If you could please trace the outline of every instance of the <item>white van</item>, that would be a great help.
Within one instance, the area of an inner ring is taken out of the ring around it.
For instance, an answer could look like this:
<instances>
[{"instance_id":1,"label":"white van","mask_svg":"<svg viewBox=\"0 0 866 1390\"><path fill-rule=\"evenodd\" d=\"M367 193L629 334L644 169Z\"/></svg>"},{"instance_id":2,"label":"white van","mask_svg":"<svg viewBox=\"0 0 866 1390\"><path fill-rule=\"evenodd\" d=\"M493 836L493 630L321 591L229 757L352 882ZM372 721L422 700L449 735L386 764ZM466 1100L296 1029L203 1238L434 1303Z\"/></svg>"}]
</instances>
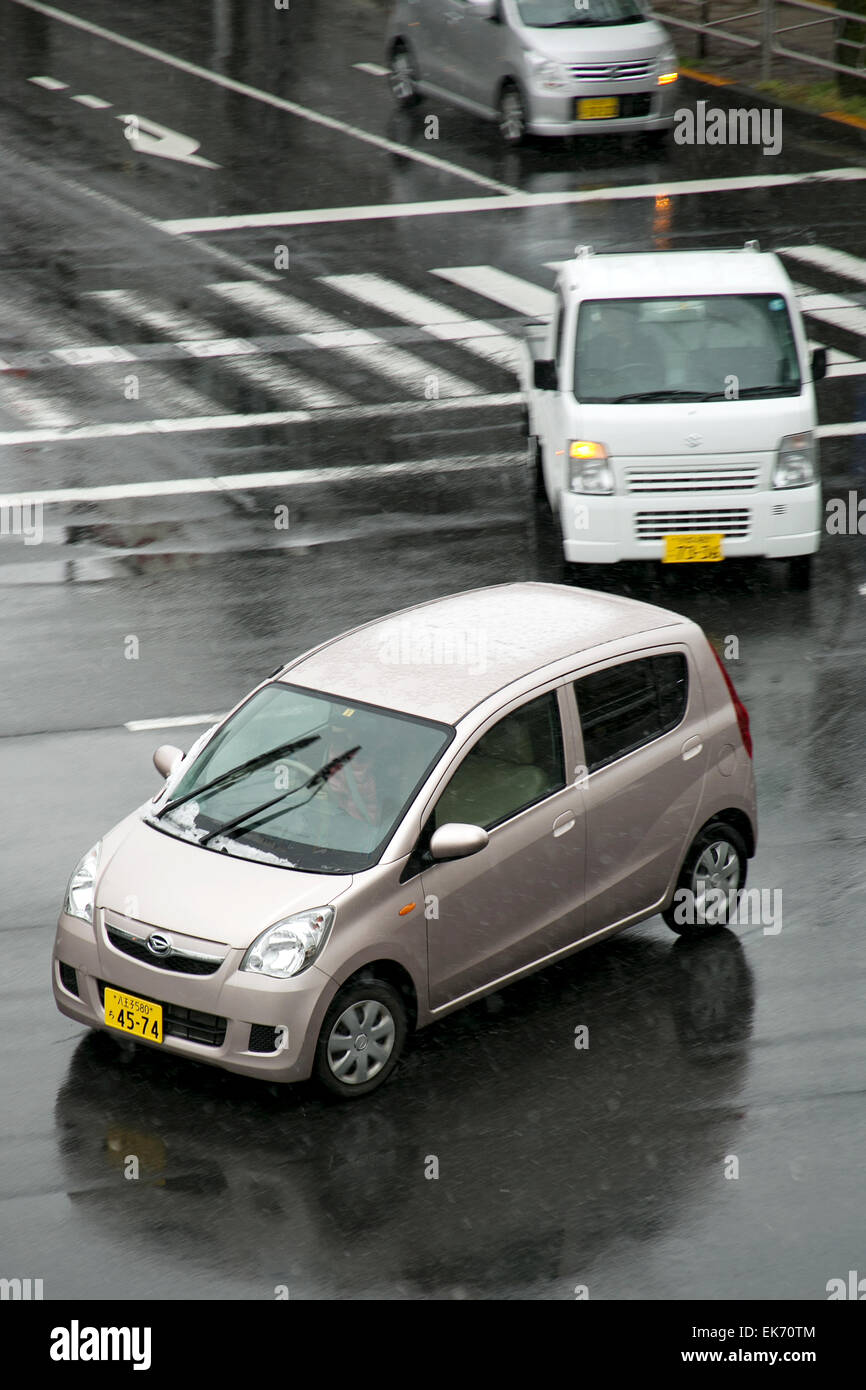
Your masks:
<instances>
[{"instance_id":1,"label":"white van","mask_svg":"<svg viewBox=\"0 0 866 1390\"><path fill-rule=\"evenodd\" d=\"M645 0L397 0L388 27L386 51L393 97L400 106L410 107L424 95L437 96L499 124L502 140L517 146L527 134L546 136L599 134L637 130L662 143L673 123L673 95L678 74L676 54L667 31L653 17Z\"/></svg>"},{"instance_id":2,"label":"white van","mask_svg":"<svg viewBox=\"0 0 866 1390\"><path fill-rule=\"evenodd\" d=\"M564 560L571 565L647 560L675 563L742 557L786 558L792 587L809 587L812 557L820 543L822 516L813 382L826 374L826 350L810 352L792 284L778 258L749 243L743 250L594 255L583 247L558 272L552 321L528 330L523 371L529 433L539 499L546 499L561 524Z\"/></svg>"}]
</instances>

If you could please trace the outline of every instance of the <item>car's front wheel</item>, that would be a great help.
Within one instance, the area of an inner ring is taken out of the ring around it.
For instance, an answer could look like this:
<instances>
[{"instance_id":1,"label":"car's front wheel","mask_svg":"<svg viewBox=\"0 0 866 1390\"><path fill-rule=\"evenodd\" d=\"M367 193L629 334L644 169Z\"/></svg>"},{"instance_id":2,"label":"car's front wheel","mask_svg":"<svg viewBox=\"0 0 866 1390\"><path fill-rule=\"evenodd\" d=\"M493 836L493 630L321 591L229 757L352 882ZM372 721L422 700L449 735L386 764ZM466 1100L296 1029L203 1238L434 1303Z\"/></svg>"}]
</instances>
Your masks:
<instances>
[{"instance_id":1,"label":"car's front wheel","mask_svg":"<svg viewBox=\"0 0 866 1390\"><path fill-rule=\"evenodd\" d=\"M399 108L408 109L416 105L421 99L417 87L417 75L414 62L410 50L399 40L391 51L389 70L389 84L393 100Z\"/></svg>"},{"instance_id":2,"label":"car's front wheel","mask_svg":"<svg viewBox=\"0 0 866 1390\"><path fill-rule=\"evenodd\" d=\"M746 882L748 856L742 837L731 825L719 820L708 824L697 835L685 859L670 906L661 913L667 925L676 933L685 936L696 936L716 928L726 923L737 903L737 895Z\"/></svg>"},{"instance_id":3,"label":"car's front wheel","mask_svg":"<svg viewBox=\"0 0 866 1390\"><path fill-rule=\"evenodd\" d=\"M812 577L812 566L813 558L812 554L793 556L788 562L788 579L789 587L795 591L805 591L810 588Z\"/></svg>"},{"instance_id":4,"label":"car's front wheel","mask_svg":"<svg viewBox=\"0 0 866 1390\"><path fill-rule=\"evenodd\" d=\"M499 105L499 130L503 142L510 147L516 147L523 143L527 132L526 111L522 94L514 82L508 82L502 89Z\"/></svg>"},{"instance_id":5,"label":"car's front wheel","mask_svg":"<svg viewBox=\"0 0 866 1390\"><path fill-rule=\"evenodd\" d=\"M319 1083L332 1093L344 1099L359 1098L372 1092L385 1082L396 1066L404 1045L407 1031L406 1010L399 992L385 981L372 977L356 979L338 993L327 1012L320 1033L315 1056L314 1073Z\"/></svg>"}]
</instances>

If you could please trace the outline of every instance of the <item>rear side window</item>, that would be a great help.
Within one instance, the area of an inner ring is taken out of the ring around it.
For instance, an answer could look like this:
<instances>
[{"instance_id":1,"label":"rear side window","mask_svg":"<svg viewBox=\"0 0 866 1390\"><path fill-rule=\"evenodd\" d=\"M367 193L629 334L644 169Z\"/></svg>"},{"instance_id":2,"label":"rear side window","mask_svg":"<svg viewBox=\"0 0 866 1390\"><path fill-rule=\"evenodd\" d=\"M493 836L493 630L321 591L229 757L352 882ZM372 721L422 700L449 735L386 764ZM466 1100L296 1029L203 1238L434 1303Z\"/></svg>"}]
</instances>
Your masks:
<instances>
[{"instance_id":1,"label":"rear side window","mask_svg":"<svg viewBox=\"0 0 866 1390\"><path fill-rule=\"evenodd\" d=\"M688 673L686 659L682 653L672 653L625 662L583 677L574 682L583 735L588 772L593 772L676 727L684 717L688 696Z\"/></svg>"}]
</instances>

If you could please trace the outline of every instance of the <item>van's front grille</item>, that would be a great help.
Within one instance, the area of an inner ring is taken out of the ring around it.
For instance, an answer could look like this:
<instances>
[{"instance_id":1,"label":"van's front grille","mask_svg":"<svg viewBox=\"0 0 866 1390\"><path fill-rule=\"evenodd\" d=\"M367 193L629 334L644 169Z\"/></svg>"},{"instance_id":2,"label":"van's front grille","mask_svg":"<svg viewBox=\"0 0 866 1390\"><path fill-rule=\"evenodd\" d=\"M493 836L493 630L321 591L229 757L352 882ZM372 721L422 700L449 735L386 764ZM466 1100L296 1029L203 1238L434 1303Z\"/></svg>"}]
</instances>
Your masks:
<instances>
[{"instance_id":1,"label":"van's front grille","mask_svg":"<svg viewBox=\"0 0 866 1390\"><path fill-rule=\"evenodd\" d=\"M572 78L577 81L621 81L642 80L651 77L655 71L655 59L648 60L636 60L619 63L591 63L585 62L567 66Z\"/></svg>"},{"instance_id":2,"label":"van's front grille","mask_svg":"<svg viewBox=\"0 0 866 1390\"><path fill-rule=\"evenodd\" d=\"M756 466L747 464L730 465L712 465L704 467L687 466L683 467L646 465L626 468L625 475L627 490L633 493L657 493L691 491L740 491L754 489L758 486L760 469Z\"/></svg>"},{"instance_id":3,"label":"van's front grille","mask_svg":"<svg viewBox=\"0 0 866 1390\"><path fill-rule=\"evenodd\" d=\"M750 514L748 509L718 509L714 510L682 510L638 512L635 517L636 536L638 540L659 540L670 534L719 533L731 539L743 539L749 534Z\"/></svg>"},{"instance_id":4,"label":"van's front grille","mask_svg":"<svg viewBox=\"0 0 866 1390\"><path fill-rule=\"evenodd\" d=\"M225 1018L155 999L137 991L121 990L120 986L98 981L100 1003L104 1005L105 988L114 988L161 1005L163 1012L164 1035L183 1039L211 1047L220 1047L224 1043L227 1029L227 1022Z\"/></svg>"}]
</instances>

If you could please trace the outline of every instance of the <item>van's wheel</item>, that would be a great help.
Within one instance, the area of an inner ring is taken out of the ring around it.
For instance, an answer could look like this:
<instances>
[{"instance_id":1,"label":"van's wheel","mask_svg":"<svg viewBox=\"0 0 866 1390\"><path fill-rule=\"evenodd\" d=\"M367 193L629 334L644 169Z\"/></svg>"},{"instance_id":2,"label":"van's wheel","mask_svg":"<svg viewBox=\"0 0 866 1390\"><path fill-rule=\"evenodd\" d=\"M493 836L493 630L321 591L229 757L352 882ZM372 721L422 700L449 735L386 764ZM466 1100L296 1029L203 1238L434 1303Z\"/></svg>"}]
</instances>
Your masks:
<instances>
[{"instance_id":1,"label":"van's wheel","mask_svg":"<svg viewBox=\"0 0 866 1390\"><path fill-rule=\"evenodd\" d=\"M698 833L687 855L678 879L672 904L661 913L666 923L676 933L683 936L697 936L722 926L728 917L729 893L739 891L746 882L748 856L740 833L721 819L711 822ZM716 895L714 889L726 894L723 905ZM684 891L689 895L684 900L676 896Z\"/></svg>"},{"instance_id":2,"label":"van's wheel","mask_svg":"<svg viewBox=\"0 0 866 1390\"><path fill-rule=\"evenodd\" d=\"M397 106L403 109L408 109L418 104L421 98L417 88L417 73L414 61L409 50L403 42L397 41L391 51L389 67L389 82L392 98Z\"/></svg>"},{"instance_id":3,"label":"van's wheel","mask_svg":"<svg viewBox=\"0 0 866 1390\"><path fill-rule=\"evenodd\" d=\"M509 82L502 87L499 104L499 130L503 142L510 147L516 147L523 143L526 135L526 113L524 101L520 91L515 83Z\"/></svg>"},{"instance_id":4,"label":"van's wheel","mask_svg":"<svg viewBox=\"0 0 866 1390\"><path fill-rule=\"evenodd\" d=\"M332 1093L344 1099L360 1098L374 1091L386 1081L396 1066L404 1045L407 1031L406 1009L398 991L387 982L372 977L356 979L338 993L327 1012L321 1028L314 1061L314 1074L319 1083Z\"/></svg>"},{"instance_id":5,"label":"van's wheel","mask_svg":"<svg viewBox=\"0 0 866 1390\"><path fill-rule=\"evenodd\" d=\"M534 496L537 507L545 514L549 514L551 509L545 486L543 464L543 449L537 436L530 435L528 443L530 464L533 480Z\"/></svg>"},{"instance_id":6,"label":"van's wheel","mask_svg":"<svg viewBox=\"0 0 866 1390\"><path fill-rule=\"evenodd\" d=\"M788 585L791 590L798 591L805 591L810 588L812 577L812 566L813 558L812 553L791 557L788 562Z\"/></svg>"}]
</instances>

